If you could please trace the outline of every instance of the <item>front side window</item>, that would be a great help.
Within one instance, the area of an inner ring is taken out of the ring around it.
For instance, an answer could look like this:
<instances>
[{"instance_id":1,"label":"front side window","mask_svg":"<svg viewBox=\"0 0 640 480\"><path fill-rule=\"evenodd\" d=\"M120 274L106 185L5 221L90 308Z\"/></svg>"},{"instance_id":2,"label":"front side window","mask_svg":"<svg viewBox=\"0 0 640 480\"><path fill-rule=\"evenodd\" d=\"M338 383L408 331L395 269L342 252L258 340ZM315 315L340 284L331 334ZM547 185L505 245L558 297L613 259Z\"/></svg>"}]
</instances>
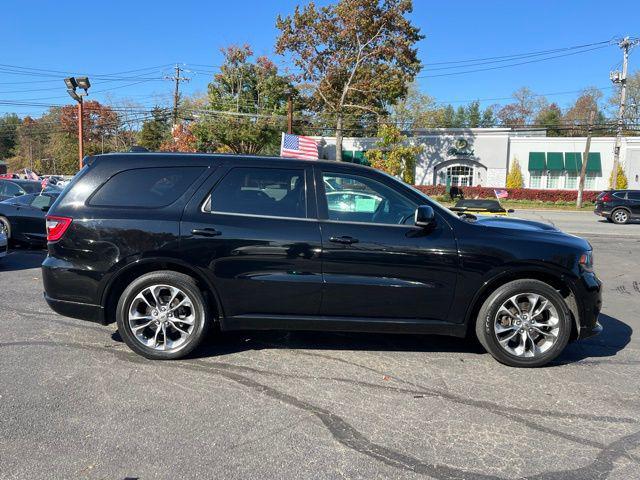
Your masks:
<instances>
[{"instance_id":1,"label":"front side window","mask_svg":"<svg viewBox=\"0 0 640 480\"><path fill-rule=\"evenodd\" d=\"M204 210L208 212L244 214L267 216L301 218L306 218L306 189L303 169L255 168L238 167L230 170L227 174L215 187L204 206Z\"/></svg>"},{"instance_id":2,"label":"front side window","mask_svg":"<svg viewBox=\"0 0 640 480\"><path fill-rule=\"evenodd\" d=\"M417 205L411 200L384 184L364 176L345 174L323 173L323 180L325 185L328 183L335 186L333 190L325 189L325 196L327 207L327 215L329 220L400 225L412 220Z\"/></svg>"},{"instance_id":3,"label":"front side window","mask_svg":"<svg viewBox=\"0 0 640 480\"><path fill-rule=\"evenodd\" d=\"M156 168L142 168L123 171L113 176L93 194L89 201L91 206L114 207L158 208L170 205L183 195L186 191L204 171L205 167L160 167Z\"/></svg>"},{"instance_id":4,"label":"front side window","mask_svg":"<svg viewBox=\"0 0 640 480\"><path fill-rule=\"evenodd\" d=\"M637 202L640 201L640 192L628 192L627 194L627 198L631 200L633 200Z\"/></svg>"}]
</instances>

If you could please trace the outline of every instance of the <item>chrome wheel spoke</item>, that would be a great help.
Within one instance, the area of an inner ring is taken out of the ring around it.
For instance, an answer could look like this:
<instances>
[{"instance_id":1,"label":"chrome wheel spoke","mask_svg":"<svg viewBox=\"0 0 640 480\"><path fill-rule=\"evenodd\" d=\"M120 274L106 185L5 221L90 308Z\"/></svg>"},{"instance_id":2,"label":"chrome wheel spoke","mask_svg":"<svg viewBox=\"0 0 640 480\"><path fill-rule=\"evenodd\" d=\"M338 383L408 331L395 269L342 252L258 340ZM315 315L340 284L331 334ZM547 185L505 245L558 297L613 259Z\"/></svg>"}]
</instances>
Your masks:
<instances>
[{"instance_id":1,"label":"chrome wheel spoke","mask_svg":"<svg viewBox=\"0 0 640 480\"><path fill-rule=\"evenodd\" d=\"M184 346L194 330L196 322L196 313L193 303L187 294L180 289L170 285L157 284L144 288L136 295L129 306L128 315L128 325L135 339L148 348L168 352L176 351Z\"/></svg>"},{"instance_id":2,"label":"chrome wheel spoke","mask_svg":"<svg viewBox=\"0 0 640 480\"><path fill-rule=\"evenodd\" d=\"M560 318L554 305L546 298L540 294L523 292L506 299L498 309L495 315L493 327L495 337L501 348L511 355L519 357L536 357L550 349L556 342L560 333Z\"/></svg>"}]
</instances>

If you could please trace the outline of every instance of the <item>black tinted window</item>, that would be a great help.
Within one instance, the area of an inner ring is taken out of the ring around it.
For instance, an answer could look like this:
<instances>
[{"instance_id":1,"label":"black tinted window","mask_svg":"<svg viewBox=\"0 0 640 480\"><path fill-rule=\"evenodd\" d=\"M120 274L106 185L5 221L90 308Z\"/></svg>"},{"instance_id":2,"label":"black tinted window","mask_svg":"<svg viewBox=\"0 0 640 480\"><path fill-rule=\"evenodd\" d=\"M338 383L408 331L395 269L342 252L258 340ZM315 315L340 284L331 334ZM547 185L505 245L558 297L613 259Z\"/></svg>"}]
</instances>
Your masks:
<instances>
[{"instance_id":1,"label":"black tinted window","mask_svg":"<svg viewBox=\"0 0 640 480\"><path fill-rule=\"evenodd\" d=\"M160 168L145 168L123 171L110 178L91 198L89 204L95 206L133 207L156 208L169 205L181 197L203 171L205 167L162 167Z\"/></svg>"},{"instance_id":2,"label":"black tinted window","mask_svg":"<svg viewBox=\"0 0 640 480\"><path fill-rule=\"evenodd\" d=\"M248 214L302 218L306 216L306 197L304 175L304 170L259 168L233 168L215 187L205 206L205 210L214 212Z\"/></svg>"},{"instance_id":3,"label":"black tinted window","mask_svg":"<svg viewBox=\"0 0 640 480\"><path fill-rule=\"evenodd\" d=\"M627 194L627 198L633 200L640 200L640 192L628 192Z\"/></svg>"},{"instance_id":4,"label":"black tinted window","mask_svg":"<svg viewBox=\"0 0 640 480\"><path fill-rule=\"evenodd\" d=\"M15 184L11 182L1 182L0 185L0 195L2 195L10 197L14 196L19 193L24 191L21 188Z\"/></svg>"}]
</instances>

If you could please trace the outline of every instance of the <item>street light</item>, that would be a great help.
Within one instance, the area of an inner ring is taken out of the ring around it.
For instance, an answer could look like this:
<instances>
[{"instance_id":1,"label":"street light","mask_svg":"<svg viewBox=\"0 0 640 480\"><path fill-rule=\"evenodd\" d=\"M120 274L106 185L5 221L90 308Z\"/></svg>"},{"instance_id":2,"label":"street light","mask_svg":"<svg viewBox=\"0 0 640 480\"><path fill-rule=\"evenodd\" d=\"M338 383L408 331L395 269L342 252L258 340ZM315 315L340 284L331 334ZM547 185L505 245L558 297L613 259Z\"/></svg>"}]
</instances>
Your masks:
<instances>
[{"instance_id":1,"label":"street light","mask_svg":"<svg viewBox=\"0 0 640 480\"><path fill-rule=\"evenodd\" d=\"M84 150L83 139L83 97L88 95L88 90L91 85L87 76L83 77L70 77L64 79L67 89L68 94L78 103L78 131L79 153L79 168L82 169L83 165ZM85 93L76 91L77 87L84 91Z\"/></svg>"}]
</instances>

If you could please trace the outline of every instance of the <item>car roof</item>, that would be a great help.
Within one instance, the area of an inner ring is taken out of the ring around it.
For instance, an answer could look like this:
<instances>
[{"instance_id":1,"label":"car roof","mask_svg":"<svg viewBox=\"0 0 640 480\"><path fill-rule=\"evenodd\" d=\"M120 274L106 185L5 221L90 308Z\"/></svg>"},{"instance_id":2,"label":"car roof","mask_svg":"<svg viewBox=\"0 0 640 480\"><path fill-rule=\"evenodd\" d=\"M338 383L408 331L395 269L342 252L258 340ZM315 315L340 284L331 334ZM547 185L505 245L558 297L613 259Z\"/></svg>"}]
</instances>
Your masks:
<instances>
[{"instance_id":1,"label":"car roof","mask_svg":"<svg viewBox=\"0 0 640 480\"><path fill-rule=\"evenodd\" d=\"M122 153L108 153L86 158L88 162L116 157L129 159L138 158L144 161L175 159L185 160L194 157L198 157L211 160L232 161L236 160L244 162L253 162L257 163L274 162L282 162L283 164L298 165L318 165L335 167L336 165L343 166L348 166L367 170L371 170L371 167L348 162L338 162L334 160L327 160L323 159L315 160L310 160L270 156L235 154L200 153L196 152L124 152Z\"/></svg>"},{"instance_id":2,"label":"car roof","mask_svg":"<svg viewBox=\"0 0 640 480\"><path fill-rule=\"evenodd\" d=\"M10 179L2 178L0 181L4 181L14 183L19 185L23 185L40 184L40 182L34 180L18 179Z\"/></svg>"}]
</instances>

